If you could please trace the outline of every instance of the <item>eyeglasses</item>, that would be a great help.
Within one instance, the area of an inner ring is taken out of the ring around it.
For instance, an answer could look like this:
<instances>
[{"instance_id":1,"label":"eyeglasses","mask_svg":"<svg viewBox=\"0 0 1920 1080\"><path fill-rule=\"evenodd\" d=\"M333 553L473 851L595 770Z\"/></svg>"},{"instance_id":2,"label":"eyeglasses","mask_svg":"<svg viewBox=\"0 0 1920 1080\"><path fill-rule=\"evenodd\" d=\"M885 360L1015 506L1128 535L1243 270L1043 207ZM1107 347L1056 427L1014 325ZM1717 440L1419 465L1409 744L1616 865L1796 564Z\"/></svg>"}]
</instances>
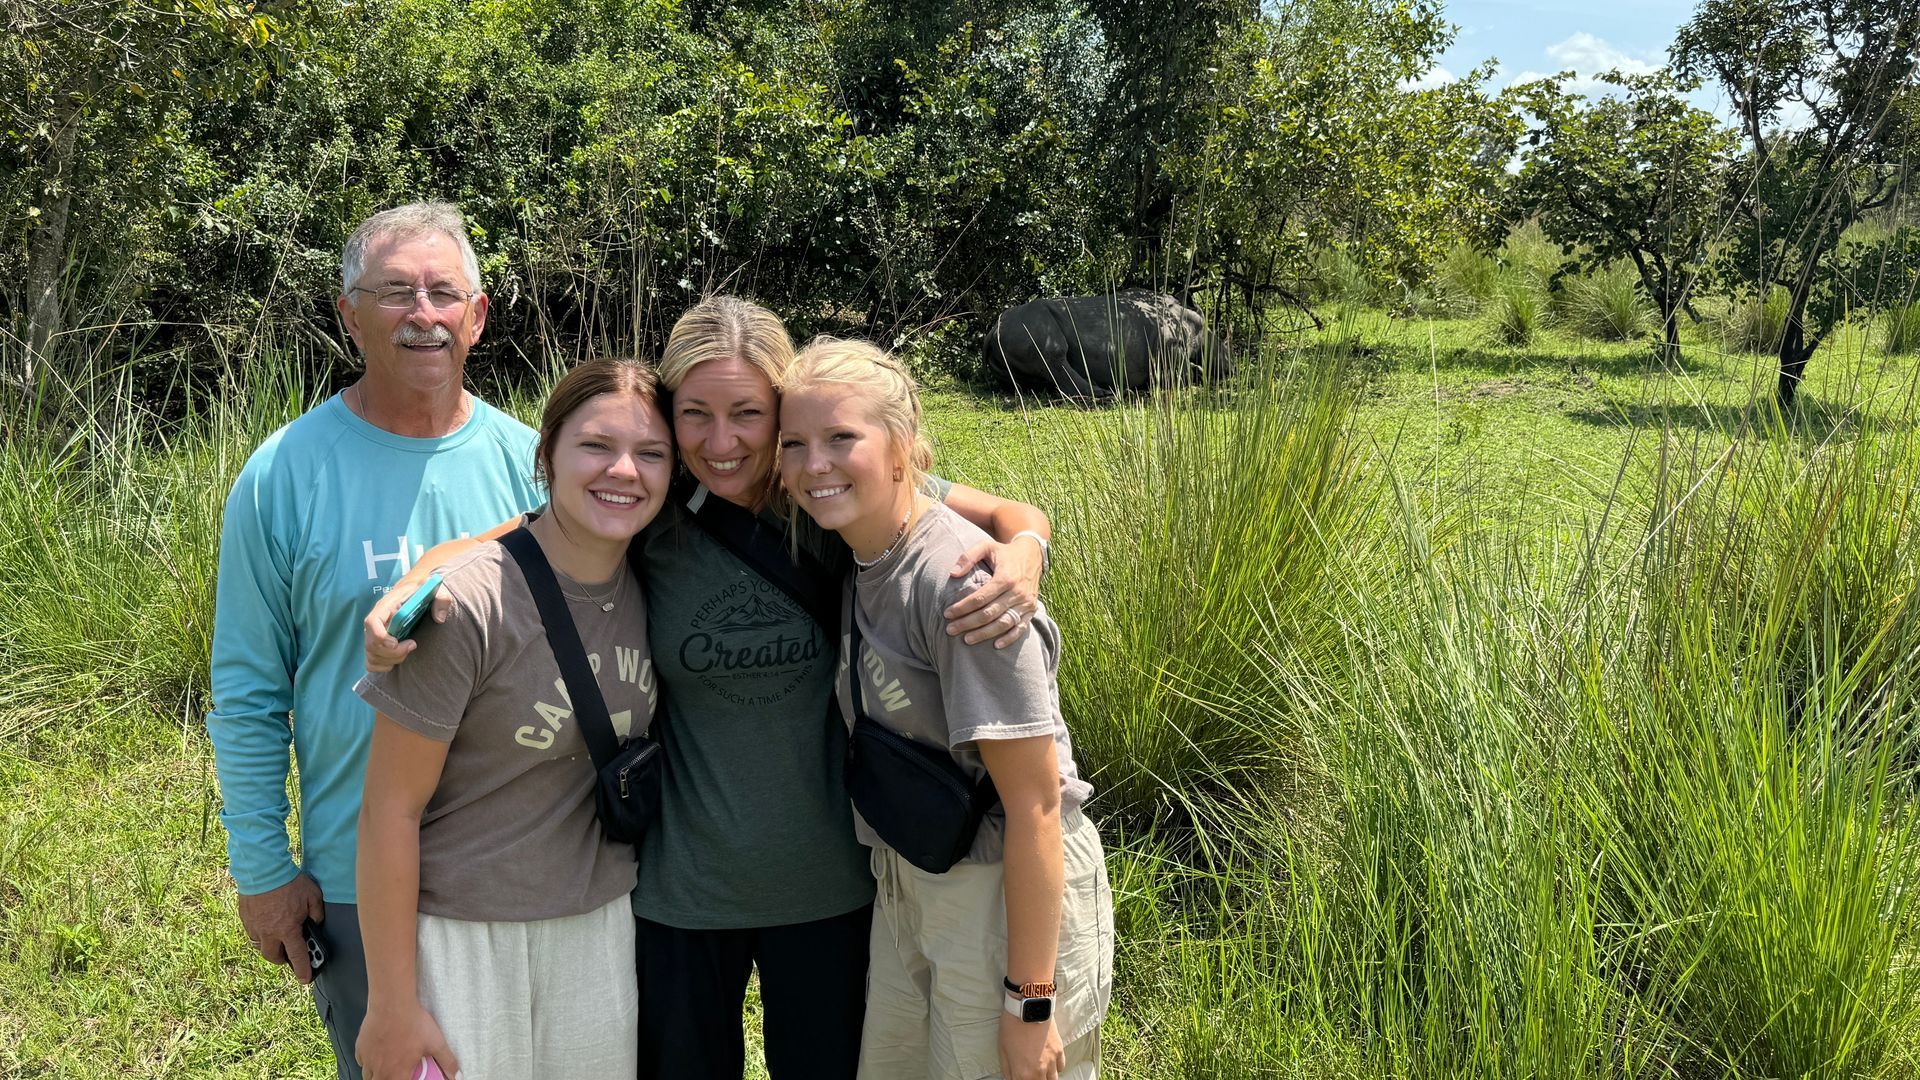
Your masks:
<instances>
[{"instance_id":1,"label":"eyeglasses","mask_svg":"<svg viewBox=\"0 0 1920 1080\"><path fill-rule=\"evenodd\" d=\"M409 310L414 307L418 296L425 295L430 306L441 311L456 308L480 294L473 292L441 286L430 288L417 288L402 286L391 286L379 288L369 288L355 286L348 291L369 293L378 307L388 310Z\"/></svg>"}]
</instances>

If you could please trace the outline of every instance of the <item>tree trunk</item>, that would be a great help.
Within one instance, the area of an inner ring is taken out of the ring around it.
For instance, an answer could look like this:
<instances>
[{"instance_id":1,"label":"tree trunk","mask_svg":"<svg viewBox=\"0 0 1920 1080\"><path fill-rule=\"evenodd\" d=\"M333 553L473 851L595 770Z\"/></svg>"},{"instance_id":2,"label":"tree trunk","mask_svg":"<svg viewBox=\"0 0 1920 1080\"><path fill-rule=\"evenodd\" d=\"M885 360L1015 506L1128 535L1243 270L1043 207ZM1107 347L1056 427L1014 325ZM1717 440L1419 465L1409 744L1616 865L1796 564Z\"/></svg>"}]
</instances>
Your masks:
<instances>
[{"instance_id":1,"label":"tree trunk","mask_svg":"<svg viewBox=\"0 0 1920 1080\"><path fill-rule=\"evenodd\" d=\"M1791 410L1795 405L1797 388L1803 377L1805 368L1811 356L1817 347L1817 342L1810 345L1805 342L1803 327L1798 318L1790 314L1782 339L1779 355L1780 371L1778 390L1778 402L1783 411Z\"/></svg>"},{"instance_id":2,"label":"tree trunk","mask_svg":"<svg viewBox=\"0 0 1920 1080\"><path fill-rule=\"evenodd\" d=\"M1662 362L1677 368L1681 362L1680 337L1678 328L1679 306L1668 297L1663 297L1661 315L1664 344Z\"/></svg>"},{"instance_id":3,"label":"tree trunk","mask_svg":"<svg viewBox=\"0 0 1920 1080\"><path fill-rule=\"evenodd\" d=\"M1798 386L1810 358L1819 345L1819 338L1808 341L1805 331L1804 314L1812 289L1819 260L1825 252L1817 250L1811 253L1791 291L1779 351L1780 373L1777 397L1782 411L1794 408Z\"/></svg>"},{"instance_id":4,"label":"tree trunk","mask_svg":"<svg viewBox=\"0 0 1920 1080\"><path fill-rule=\"evenodd\" d=\"M61 277L66 263L66 235L72 200L72 172L81 117L77 106L70 108L55 132L49 156L49 173L45 182L45 196L31 233L26 280L29 318L28 333L29 393L32 389L31 367L49 365L51 345L62 329Z\"/></svg>"}]
</instances>

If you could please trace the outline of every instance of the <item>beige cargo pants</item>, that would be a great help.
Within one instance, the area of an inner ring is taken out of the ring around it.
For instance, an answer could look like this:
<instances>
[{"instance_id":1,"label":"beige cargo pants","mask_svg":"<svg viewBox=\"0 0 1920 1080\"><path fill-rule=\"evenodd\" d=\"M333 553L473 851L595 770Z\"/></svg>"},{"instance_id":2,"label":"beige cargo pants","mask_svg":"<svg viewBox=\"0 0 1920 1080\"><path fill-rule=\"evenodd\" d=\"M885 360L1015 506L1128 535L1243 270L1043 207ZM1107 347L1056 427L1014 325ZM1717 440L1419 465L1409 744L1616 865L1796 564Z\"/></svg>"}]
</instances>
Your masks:
<instances>
[{"instance_id":1,"label":"beige cargo pants","mask_svg":"<svg viewBox=\"0 0 1920 1080\"><path fill-rule=\"evenodd\" d=\"M879 889L872 931L867 1003L859 1070L860 1080L985 1080L999 1076L998 1035L1003 1006L1007 949L1002 864L963 863L940 875L925 873L882 846L870 856ZM1066 1050L1067 1065L1061 1080L1093 1080L1098 1075L1099 1029L1110 1000L1114 946L1113 903L1098 832L1091 821L1075 810L1062 818L1065 888L1055 978L1058 987L1054 1021Z\"/></svg>"}]
</instances>

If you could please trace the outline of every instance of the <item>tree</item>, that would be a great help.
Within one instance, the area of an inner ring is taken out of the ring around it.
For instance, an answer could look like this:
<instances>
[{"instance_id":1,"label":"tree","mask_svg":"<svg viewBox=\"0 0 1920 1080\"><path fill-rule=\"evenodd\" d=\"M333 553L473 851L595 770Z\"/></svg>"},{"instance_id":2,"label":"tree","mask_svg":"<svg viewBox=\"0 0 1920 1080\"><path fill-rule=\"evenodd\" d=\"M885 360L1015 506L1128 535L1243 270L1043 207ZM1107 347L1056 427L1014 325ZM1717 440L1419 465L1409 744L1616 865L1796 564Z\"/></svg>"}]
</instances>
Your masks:
<instances>
[{"instance_id":1,"label":"tree","mask_svg":"<svg viewBox=\"0 0 1920 1080\"><path fill-rule=\"evenodd\" d=\"M1684 76L1717 78L1732 104L1747 144L1747 158L1734 173L1737 212L1747 226L1736 233L1729 268L1763 295L1775 284L1787 288L1786 328L1780 344L1778 399L1790 408L1809 359L1844 313L1828 260L1844 232L1865 213L1888 204L1904 186L1916 125L1916 73L1920 71L1920 0L1706 0L1676 38L1672 53L1675 66Z\"/></svg>"},{"instance_id":2,"label":"tree","mask_svg":"<svg viewBox=\"0 0 1920 1080\"><path fill-rule=\"evenodd\" d=\"M1624 92L1590 102L1565 90L1566 75L1526 85L1520 98L1538 126L1527 137L1528 149L1513 192L1525 212L1538 216L1544 232L1587 267L1603 266L1623 258L1633 261L1642 288L1659 309L1668 356L1679 356L1678 318L1703 267L1709 242L1722 218L1725 171L1738 141L1710 114L1687 104L1680 94L1692 88L1666 74L1628 75L1612 72L1599 77Z\"/></svg>"},{"instance_id":3,"label":"tree","mask_svg":"<svg viewBox=\"0 0 1920 1080\"><path fill-rule=\"evenodd\" d=\"M77 193L87 192L98 180L83 176L91 152L124 170L137 159L166 153L172 141L163 136L178 107L260 89L281 54L285 25L278 15L217 0L179 0L167 6L151 6L126 0L0 0L8 33L0 63L6 69L3 119L10 164L37 175L39 195L26 214L29 221L24 272L28 371L21 374L23 392L33 392L37 379L30 365L45 364L64 321L62 277L70 263L86 261L69 238ZM153 191L151 200L165 199L166 191Z\"/></svg>"},{"instance_id":4,"label":"tree","mask_svg":"<svg viewBox=\"0 0 1920 1080\"><path fill-rule=\"evenodd\" d=\"M1210 280L1227 296L1235 287L1254 312L1263 293L1297 299L1302 273L1317 252L1337 243L1376 277L1410 280L1460 239L1488 234L1497 222L1494 194L1518 129L1509 109L1482 89L1492 66L1435 89L1413 90L1407 85L1428 70L1453 36L1436 3L1407 4L1390 0L1301 0L1235 29L1218 54L1211 98L1194 114L1201 136L1165 153L1163 167L1174 193L1174 214L1167 229L1190 273Z\"/></svg>"},{"instance_id":5,"label":"tree","mask_svg":"<svg viewBox=\"0 0 1920 1080\"><path fill-rule=\"evenodd\" d=\"M1087 10L1099 24L1115 70L1099 120L1109 146L1104 163L1113 179L1116 227L1123 231L1130 254L1126 275L1134 283L1162 283L1186 275L1189 259L1164 257L1181 190L1170 172L1171 159L1194 152L1205 135L1210 103L1217 97L1222 49L1240 28L1262 17L1262 6L1250 0L1088 0ZM1324 0L1293 0L1282 8L1320 4Z\"/></svg>"}]
</instances>

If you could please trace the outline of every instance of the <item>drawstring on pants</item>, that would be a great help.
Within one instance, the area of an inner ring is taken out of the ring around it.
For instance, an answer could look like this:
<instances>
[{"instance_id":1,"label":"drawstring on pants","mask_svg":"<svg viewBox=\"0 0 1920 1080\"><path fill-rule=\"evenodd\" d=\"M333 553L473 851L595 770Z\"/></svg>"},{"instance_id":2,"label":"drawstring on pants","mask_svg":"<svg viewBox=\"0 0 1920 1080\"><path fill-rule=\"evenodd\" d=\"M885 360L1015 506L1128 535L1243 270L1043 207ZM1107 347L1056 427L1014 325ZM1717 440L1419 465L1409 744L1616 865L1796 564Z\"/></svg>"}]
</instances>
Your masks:
<instances>
[{"instance_id":1,"label":"drawstring on pants","mask_svg":"<svg viewBox=\"0 0 1920 1080\"><path fill-rule=\"evenodd\" d=\"M899 927L895 908L899 899L898 882L898 854L883 846L876 846L873 850L871 861L879 901L878 905L886 920L895 948L899 948Z\"/></svg>"}]
</instances>

